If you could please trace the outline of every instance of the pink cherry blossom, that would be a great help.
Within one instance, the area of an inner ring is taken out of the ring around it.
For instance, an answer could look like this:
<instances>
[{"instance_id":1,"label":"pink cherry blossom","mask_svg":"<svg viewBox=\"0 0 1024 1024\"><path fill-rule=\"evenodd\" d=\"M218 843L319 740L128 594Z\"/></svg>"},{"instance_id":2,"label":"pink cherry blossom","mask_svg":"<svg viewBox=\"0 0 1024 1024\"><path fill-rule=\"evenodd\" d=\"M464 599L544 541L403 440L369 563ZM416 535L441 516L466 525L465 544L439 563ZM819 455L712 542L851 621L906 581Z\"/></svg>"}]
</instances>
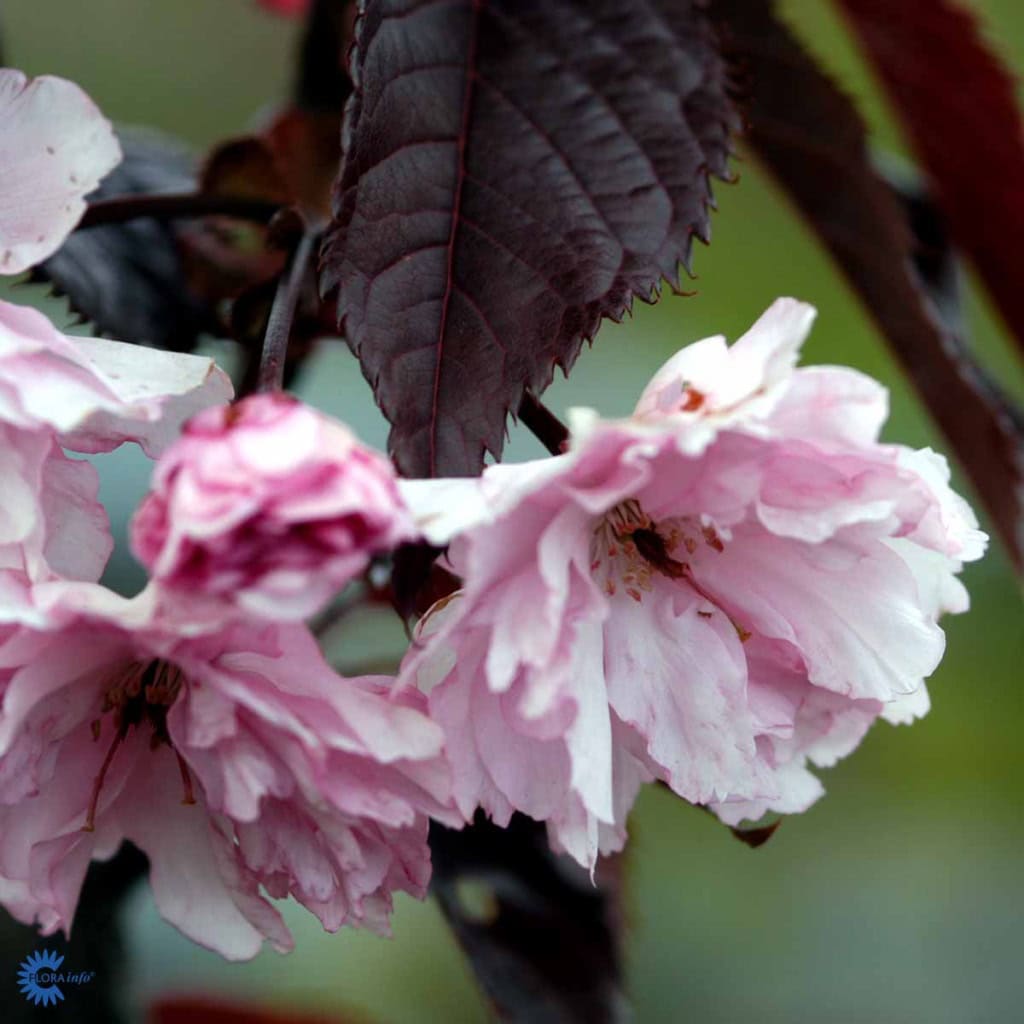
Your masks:
<instances>
[{"instance_id":1,"label":"pink cherry blossom","mask_svg":"<svg viewBox=\"0 0 1024 1024\"><path fill-rule=\"evenodd\" d=\"M359 443L347 428L285 394L254 395L230 407L211 409L189 422L181 438L156 465L152 490L138 510L131 529L134 551L161 584L237 605L252 613L296 619L312 614L366 567L372 555L416 535L411 516L400 499L392 467L385 457Z\"/></svg>"},{"instance_id":2,"label":"pink cherry blossom","mask_svg":"<svg viewBox=\"0 0 1024 1024\"><path fill-rule=\"evenodd\" d=\"M255 956L265 938L281 951L291 946L291 935L270 900L292 896L315 914L329 931L348 923L385 932L394 890L424 896L429 874L426 812L445 818L450 776L440 756L443 736L421 711L423 700L413 691L392 698L383 678L342 679L327 666L306 627L239 622L200 635L188 630L155 588L127 601L95 585L54 583L37 586L50 623L48 629L19 628L0 646L0 899L19 920L38 923L45 933L70 929L89 860L110 856L126 838L148 853L153 896L162 915L186 935L234 960Z\"/></svg>"},{"instance_id":3,"label":"pink cherry blossom","mask_svg":"<svg viewBox=\"0 0 1024 1024\"><path fill-rule=\"evenodd\" d=\"M948 469L940 456L878 441L887 410L883 387L853 370L829 367L793 369L815 313L810 306L781 299L733 346L716 337L685 348L655 375L630 419L606 422L588 410L573 410L571 449L564 455L531 463L488 467L480 481L411 481L402 485L407 501L428 511L423 526L433 543L451 542L448 557L464 588L425 616L401 674L429 695L431 714L446 732L459 810L468 818L478 803L501 824L515 809L547 822L552 841L585 865L623 842L625 816L642 781L658 778L689 802L711 805L727 821L806 809L823 790L807 764L825 766L852 751L876 717L906 722L928 710L924 681L943 656L944 638L937 617L966 607L966 594L955 576L964 561L980 557L985 541L967 504L950 490Z\"/></svg>"},{"instance_id":4,"label":"pink cherry blossom","mask_svg":"<svg viewBox=\"0 0 1024 1024\"><path fill-rule=\"evenodd\" d=\"M99 339L67 337L56 330L44 316L33 309L0 302L0 470L4 484L0 497L0 621L39 621L29 593L33 583L56 578L95 581L100 575L113 546L107 518L97 498L98 479L90 464L66 456L62 448L80 452L108 451L131 439L154 455L179 431L181 421L211 402L223 402L232 394L229 380L209 359L155 351Z\"/></svg>"},{"instance_id":5,"label":"pink cherry blossom","mask_svg":"<svg viewBox=\"0 0 1024 1024\"><path fill-rule=\"evenodd\" d=\"M86 210L84 199L121 160L121 150L111 126L88 96L74 83L48 75L31 80L19 71L4 68L0 70L0 165L4 170L3 190L0 194L0 273L17 274L53 254Z\"/></svg>"}]
</instances>

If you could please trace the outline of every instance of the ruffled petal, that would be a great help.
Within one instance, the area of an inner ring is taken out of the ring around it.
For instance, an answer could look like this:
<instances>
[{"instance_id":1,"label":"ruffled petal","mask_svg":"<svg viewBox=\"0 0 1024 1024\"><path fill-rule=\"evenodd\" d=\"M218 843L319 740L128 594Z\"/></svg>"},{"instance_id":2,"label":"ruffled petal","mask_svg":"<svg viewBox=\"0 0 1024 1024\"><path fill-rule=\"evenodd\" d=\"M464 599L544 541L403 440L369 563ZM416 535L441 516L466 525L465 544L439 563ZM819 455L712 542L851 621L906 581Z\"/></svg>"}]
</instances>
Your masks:
<instances>
[{"instance_id":1,"label":"ruffled petal","mask_svg":"<svg viewBox=\"0 0 1024 1024\"><path fill-rule=\"evenodd\" d=\"M747 700L746 664L736 630L725 614L692 592L659 580L638 602L624 595L617 600L605 631L605 665L609 701L619 718L644 739L646 756L655 774L686 799L697 804L739 792L753 797L762 785L755 756L754 724Z\"/></svg>"},{"instance_id":2,"label":"ruffled petal","mask_svg":"<svg viewBox=\"0 0 1024 1024\"><path fill-rule=\"evenodd\" d=\"M804 656L810 683L843 695L885 701L914 690L937 666L944 650L944 633L921 605L915 580L902 560L881 542L864 550L855 543L836 540L828 545L809 545L775 535L754 524L737 528L721 552L702 550L694 565L696 577L725 603L743 629L791 643Z\"/></svg>"},{"instance_id":3,"label":"ruffled petal","mask_svg":"<svg viewBox=\"0 0 1024 1024\"><path fill-rule=\"evenodd\" d=\"M48 428L59 433L63 446L86 453L110 451L126 441L135 441L152 457L180 432L182 422L206 406L225 402L233 391L228 377L208 358L159 350L96 338L79 338L62 335L36 310L0 301L0 419L26 429Z\"/></svg>"}]
</instances>

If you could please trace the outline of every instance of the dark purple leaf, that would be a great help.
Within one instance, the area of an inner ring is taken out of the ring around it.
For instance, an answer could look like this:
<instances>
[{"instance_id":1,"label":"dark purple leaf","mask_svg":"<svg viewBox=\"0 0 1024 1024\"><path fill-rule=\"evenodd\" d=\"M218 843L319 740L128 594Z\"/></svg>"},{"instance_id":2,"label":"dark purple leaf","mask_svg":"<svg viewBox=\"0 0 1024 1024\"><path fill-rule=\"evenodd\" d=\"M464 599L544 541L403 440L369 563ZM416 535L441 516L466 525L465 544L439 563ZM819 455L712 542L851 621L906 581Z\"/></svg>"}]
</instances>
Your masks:
<instances>
[{"instance_id":1,"label":"dark purple leaf","mask_svg":"<svg viewBox=\"0 0 1024 1024\"><path fill-rule=\"evenodd\" d=\"M347 57L352 40L356 9L355 0L314 0L308 15L301 42L294 94L294 106L306 111L340 115L346 101L353 88L347 67Z\"/></svg>"},{"instance_id":2,"label":"dark purple leaf","mask_svg":"<svg viewBox=\"0 0 1024 1024\"><path fill-rule=\"evenodd\" d=\"M771 824L763 826L739 827L729 827L732 834L743 843L753 849L759 848L770 840L781 824L783 819L781 818Z\"/></svg>"},{"instance_id":3,"label":"dark purple leaf","mask_svg":"<svg viewBox=\"0 0 1024 1024\"><path fill-rule=\"evenodd\" d=\"M425 542L411 542L398 546L391 559L390 587L391 603L403 621L422 616L432 605L455 592L460 586L459 580L436 563L441 550Z\"/></svg>"},{"instance_id":4,"label":"dark purple leaf","mask_svg":"<svg viewBox=\"0 0 1024 1024\"><path fill-rule=\"evenodd\" d=\"M712 0L711 9L720 24L726 50L748 89L749 144L817 233L863 301L965 469L1016 563L1020 566L1024 549L1022 503L1024 472L1024 425L1019 411L976 362L962 336L948 326L928 296L913 262L914 247L906 216L890 187L873 170L866 151L864 127L852 104L819 69L788 30L774 17L772 0Z\"/></svg>"},{"instance_id":5,"label":"dark purple leaf","mask_svg":"<svg viewBox=\"0 0 1024 1024\"><path fill-rule=\"evenodd\" d=\"M1024 236L1024 123L1016 97L1016 83L984 41L973 13L946 0L838 0L888 91L889 98L905 126L958 247L969 255L1024 352L1024 290L1021 286L1020 241Z\"/></svg>"},{"instance_id":6,"label":"dark purple leaf","mask_svg":"<svg viewBox=\"0 0 1024 1024\"><path fill-rule=\"evenodd\" d=\"M481 984L503 1020L523 1024L610 1024L630 1018L623 986L619 943L618 864L611 861L599 864L597 886L575 862L551 853L543 825L516 814L504 830L478 816L476 823L459 832L432 825L433 889Z\"/></svg>"},{"instance_id":7,"label":"dark purple leaf","mask_svg":"<svg viewBox=\"0 0 1024 1024\"><path fill-rule=\"evenodd\" d=\"M146 217L120 223L77 230L56 253L33 271L33 280L50 281L58 294L66 295L71 309L96 326L96 332L126 341L144 343L167 349L187 350L193 347L200 332L211 329L215 319L211 308L189 288L178 248L179 222L164 222ZM119 131L125 159L89 198L93 200L117 196L188 192L196 186L190 157L178 144L152 133Z\"/></svg>"},{"instance_id":8,"label":"dark purple leaf","mask_svg":"<svg viewBox=\"0 0 1024 1024\"><path fill-rule=\"evenodd\" d=\"M369 0L357 25L352 67L356 88L346 112L342 174L334 197L334 225L322 252L323 286L338 290L340 323L392 427L391 447L401 470L409 475L476 474L487 452L501 454L507 413L517 408L526 388L540 395L558 365L567 371L603 317L620 318L637 296L648 300L662 279L677 280L679 262L688 262L693 235L708 239L709 175L726 176L732 114L725 71L698 0L546 0Z\"/></svg>"},{"instance_id":9,"label":"dark purple leaf","mask_svg":"<svg viewBox=\"0 0 1024 1024\"><path fill-rule=\"evenodd\" d=\"M945 218L931 195L920 181L889 175L887 179L903 207L911 233L911 257L920 284L925 290L949 329L959 332L965 331L962 315L962 277L958 259L951 242Z\"/></svg>"}]
</instances>

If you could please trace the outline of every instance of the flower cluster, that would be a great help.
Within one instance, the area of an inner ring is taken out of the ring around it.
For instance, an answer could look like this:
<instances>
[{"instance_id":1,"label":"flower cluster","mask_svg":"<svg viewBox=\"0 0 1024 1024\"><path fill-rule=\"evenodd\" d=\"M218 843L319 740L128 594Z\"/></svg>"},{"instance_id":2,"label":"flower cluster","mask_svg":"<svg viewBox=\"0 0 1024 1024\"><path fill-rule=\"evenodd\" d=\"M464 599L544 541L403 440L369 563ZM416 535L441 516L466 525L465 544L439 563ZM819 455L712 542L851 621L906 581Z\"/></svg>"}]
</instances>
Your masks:
<instances>
[{"instance_id":1,"label":"flower cluster","mask_svg":"<svg viewBox=\"0 0 1024 1024\"><path fill-rule=\"evenodd\" d=\"M292 939L271 900L292 896L333 931L346 922L386 932L393 891L425 895L429 871L428 818L454 823L441 729L425 715L425 698L413 691L394 693L384 677L345 679L329 667L302 618L324 604L378 552L415 533L387 461L359 444L346 429L282 396L257 396L229 407L231 382L209 359L63 335L34 309L0 304L0 901L14 916L45 931L70 930L88 863L109 857L128 838L148 854L153 895L163 915L193 939L234 959L254 956L265 939L286 950ZM83 212L82 198L121 157L110 125L76 86L0 70L0 147L7 156L0 231L3 270L16 273L54 251ZM121 598L98 583L114 544L92 464L65 454L108 452L131 441L159 461L154 491L136 517L136 547L155 572L147 589L132 599Z\"/></svg>"},{"instance_id":2,"label":"flower cluster","mask_svg":"<svg viewBox=\"0 0 1024 1024\"><path fill-rule=\"evenodd\" d=\"M285 950L292 940L272 900L293 896L332 930L348 923L386 931L392 892L426 893L430 818L458 827L482 809L501 825L516 811L546 823L552 844L587 868L625 843L627 816L642 784L657 781L730 823L807 809L823 791L813 770L850 753L876 719L907 723L929 709L925 681L944 653L939 616L968 607L957 572L984 551L985 539L940 456L879 441L888 399L876 382L847 368L795 368L814 309L782 298L732 347L718 336L684 348L653 377L631 416L616 421L575 409L565 453L525 464L490 466L479 479L398 481L387 458L361 445L345 427L280 392L231 400L231 384L211 360L62 335L39 312L0 302L0 903L46 932L70 928L87 867L130 839L149 856L151 890L163 915L187 935L232 959L254 956L265 939ZM74 85L1 71L0 142L9 175L0 209L0 265L14 273L53 252L81 214L82 198L119 158L110 126ZM379 557L414 539L446 547L445 566L461 583L425 613L396 677L343 678L329 666L306 622ZM104 453L131 441L156 459L151 489L132 522L132 546L151 574L144 592L124 599L98 583L113 543L92 465L66 453Z\"/></svg>"}]
</instances>

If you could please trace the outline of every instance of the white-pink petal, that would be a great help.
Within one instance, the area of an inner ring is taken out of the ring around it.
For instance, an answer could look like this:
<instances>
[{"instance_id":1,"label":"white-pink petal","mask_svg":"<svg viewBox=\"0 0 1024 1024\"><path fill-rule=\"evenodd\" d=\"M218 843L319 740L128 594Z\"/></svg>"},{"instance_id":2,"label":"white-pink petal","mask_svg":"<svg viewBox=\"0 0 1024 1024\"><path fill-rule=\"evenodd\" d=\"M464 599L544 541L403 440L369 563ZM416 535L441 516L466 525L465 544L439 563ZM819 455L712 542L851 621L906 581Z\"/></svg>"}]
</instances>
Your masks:
<instances>
[{"instance_id":1,"label":"white-pink petal","mask_svg":"<svg viewBox=\"0 0 1024 1024\"><path fill-rule=\"evenodd\" d=\"M97 338L79 338L60 334L43 314L31 308L0 302L0 420L25 429L48 429L56 432L64 446L85 453L110 451L126 441L136 441L150 456L156 456L179 432L183 421L207 406L225 403L233 393L229 377L209 358L159 350Z\"/></svg>"},{"instance_id":2,"label":"white-pink petal","mask_svg":"<svg viewBox=\"0 0 1024 1024\"><path fill-rule=\"evenodd\" d=\"M745 425L769 415L787 385L797 360L800 348L812 326L817 311L813 307L793 299L783 298L775 301L747 332L730 347L721 336L709 338L686 347L670 359L655 375L642 393L634 413L637 419L677 415L688 421L695 436L690 445L695 452L711 441L715 430L739 422Z\"/></svg>"},{"instance_id":3,"label":"white-pink petal","mask_svg":"<svg viewBox=\"0 0 1024 1024\"><path fill-rule=\"evenodd\" d=\"M160 769L140 773L128 788L117 809L121 832L147 853L150 863L149 882L159 914L190 938L230 960L247 960L258 954L266 937L281 953L291 950L294 941L279 914L261 894L255 881L247 879L239 863L230 834L225 834L202 808L182 804L181 784L171 751L164 749L152 752L152 757L162 759Z\"/></svg>"},{"instance_id":4,"label":"white-pink petal","mask_svg":"<svg viewBox=\"0 0 1024 1024\"><path fill-rule=\"evenodd\" d=\"M81 218L86 197L121 160L122 153L112 127L91 99L75 83L47 75L30 80L19 71L3 67L0 71L0 165L3 169L3 186L0 190L0 273L17 274L52 255Z\"/></svg>"},{"instance_id":5,"label":"white-pink petal","mask_svg":"<svg viewBox=\"0 0 1024 1024\"><path fill-rule=\"evenodd\" d=\"M810 545L772 534L756 525L737 528L721 552L702 549L694 563L695 576L725 604L743 629L794 645L804 657L810 683L843 695L885 701L914 690L939 664L944 650L944 635L919 599L914 577L903 561L880 541L862 549L855 541L835 541L826 545Z\"/></svg>"},{"instance_id":6,"label":"white-pink petal","mask_svg":"<svg viewBox=\"0 0 1024 1024\"><path fill-rule=\"evenodd\" d=\"M693 803L705 803L739 791L753 797L765 784L756 762L754 722L747 703L746 666L736 629L722 611L691 592L674 587L666 580L657 580L639 603L623 593L615 601L605 629L605 668L608 701L618 717L644 739L648 761L677 793Z\"/></svg>"}]
</instances>

